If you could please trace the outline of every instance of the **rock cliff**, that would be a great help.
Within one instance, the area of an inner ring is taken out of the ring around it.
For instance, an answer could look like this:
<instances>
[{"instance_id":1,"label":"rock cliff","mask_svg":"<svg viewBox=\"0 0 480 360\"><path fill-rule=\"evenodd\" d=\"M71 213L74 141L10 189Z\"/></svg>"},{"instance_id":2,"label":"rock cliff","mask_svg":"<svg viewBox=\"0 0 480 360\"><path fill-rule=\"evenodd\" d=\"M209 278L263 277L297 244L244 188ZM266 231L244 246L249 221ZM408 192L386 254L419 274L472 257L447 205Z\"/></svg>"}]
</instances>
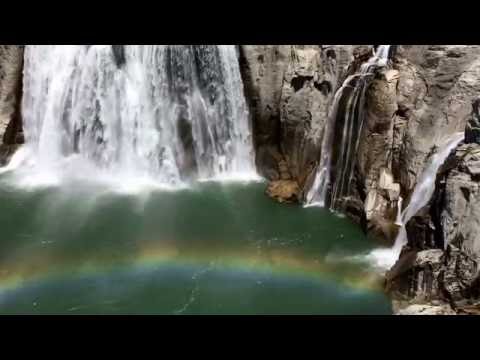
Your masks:
<instances>
[{"instance_id":1,"label":"rock cliff","mask_svg":"<svg viewBox=\"0 0 480 360\"><path fill-rule=\"evenodd\" d=\"M366 91L365 120L356 154L351 194L342 200L344 212L363 226L367 233L391 245L399 229L394 223L399 211L408 205L419 176L440 143L455 133L466 129L466 144L460 146L447 162L451 168L443 167L437 179L437 188L429 204L407 223L408 244L399 261L388 275L388 288L397 302L397 313L458 313L473 305L478 292L477 260L480 253L478 212L480 208L478 190L480 175L477 150L480 136L480 47L463 45L394 46L389 66L378 71ZM287 180L297 183L296 198L301 201L312 180L312 173L321 155L320 144L334 94L348 75L354 73L372 54L372 46L241 46L247 96L250 100L256 132L257 164L262 173L272 181ZM271 185L269 195L279 200L281 192L275 193L272 188L284 188ZM283 163L287 164L288 174L280 169Z\"/></svg>"},{"instance_id":2,"label":"rock cliff","mask_svg":"<svg viewBox=\"0 0 480 360\"><path fill-rule=\"evenodd\" d=\"M318 160L324 128L335 91L341 84L353 60L365 54L352 46L288 45L243 45L240 49L243 78L247 96L252 111L256 151L257 166L262 175L273 181L294 179L303 190ZM286 170L282 169L282 164L286 164Z\"/></svg>"},{"instance_id":3,"label":"rock cliff","mask_svg":"<svg viewBox=\"0 0 480 360\"><path fill-rule=\"evenodd\" d=\"M22 127L21 122L21 107L20 107L22 92L23 47L14 45L0 45L0 164L4 164L8 158L13 152L18 144L23 143Z\"/></svg>"}]
</instances>

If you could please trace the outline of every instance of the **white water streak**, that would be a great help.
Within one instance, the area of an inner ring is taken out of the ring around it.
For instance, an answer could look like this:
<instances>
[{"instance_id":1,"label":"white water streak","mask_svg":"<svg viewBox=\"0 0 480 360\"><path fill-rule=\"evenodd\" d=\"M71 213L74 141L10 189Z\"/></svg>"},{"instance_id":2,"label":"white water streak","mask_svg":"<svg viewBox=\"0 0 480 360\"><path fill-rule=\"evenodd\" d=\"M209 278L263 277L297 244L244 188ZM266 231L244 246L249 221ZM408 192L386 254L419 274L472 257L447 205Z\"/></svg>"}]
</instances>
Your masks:
<instances>
[{"instance_id":1,"label":"white water streak","mask_svg":"<svg viewBox=\"0 0 480 360\"><path fill-rule=\"evenodd\" d=\"M326 197L330 184L332 155L335 131L335 124L338 113L340 100L341 100L347 87L351 87L350 83L353 79L358 78L350 99L348 109L344 117L350 121L345 121L341 143L341 152L340 159L343 159L346 150L347 154L346 167L351 162L351 137L353 133L354 116L354 110L353 105L364 98L365 92L364 84L362 80L365 76L370 75L373 68L386 66L391 45L380 45L370 59L362 65L358 73L347 77L335 94L332 107L324 129L321 150L321 155L314 181L306 196L306 206L317 206L324 207L326 204ZM346 168L342 165L339 170L339 191L343 190L345 178L348 177L348 183L345 185L349 186L350 182L351 174L344 174ZM359 138L354 145L358 149ZM362 125L360 124L360 130Z\"/></svg>"}]
</instances>

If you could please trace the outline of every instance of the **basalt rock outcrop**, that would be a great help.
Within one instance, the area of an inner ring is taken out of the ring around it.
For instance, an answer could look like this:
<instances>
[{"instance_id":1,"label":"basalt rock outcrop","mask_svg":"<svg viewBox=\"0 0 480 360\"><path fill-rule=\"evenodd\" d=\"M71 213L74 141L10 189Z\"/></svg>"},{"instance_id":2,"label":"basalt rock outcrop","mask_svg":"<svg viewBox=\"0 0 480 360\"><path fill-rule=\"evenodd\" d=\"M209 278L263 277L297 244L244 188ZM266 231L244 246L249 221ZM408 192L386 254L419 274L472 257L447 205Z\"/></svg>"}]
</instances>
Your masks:
<instances>
[{"instance_id":1,"label":"basalt rock outcrop","mask_svg":"<svg viewBox=\"0 0 480 360\"><path fill-rule=\"evenodd\" d=\"M0 165L3 165L13 153L19 144L23 143L23 137L21 119L21 107L20 107L22 92L23 47L15 45L0 45Z\"/></svg>"}]
</instances>

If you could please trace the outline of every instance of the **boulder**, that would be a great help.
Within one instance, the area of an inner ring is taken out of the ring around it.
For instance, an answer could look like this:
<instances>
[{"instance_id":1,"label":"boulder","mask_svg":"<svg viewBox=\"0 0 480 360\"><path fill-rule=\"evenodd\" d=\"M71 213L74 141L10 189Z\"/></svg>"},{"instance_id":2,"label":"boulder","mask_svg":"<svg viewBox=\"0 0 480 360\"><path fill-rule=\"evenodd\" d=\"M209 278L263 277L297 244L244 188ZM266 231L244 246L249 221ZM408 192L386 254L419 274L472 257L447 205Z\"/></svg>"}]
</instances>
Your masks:
<instances>
[{"instance_id":1,"label":"boulder","mask_svg":"<svg viewBox=\"0 0 480 360\"><path fill-rule=\"evenodd\" d=\"M291 203L298 202L300 189L296 181L288 180L277 180L275 181L271 181L268 185L266 192L268 196L281 203Z\"/></svg>"}]
</instances>

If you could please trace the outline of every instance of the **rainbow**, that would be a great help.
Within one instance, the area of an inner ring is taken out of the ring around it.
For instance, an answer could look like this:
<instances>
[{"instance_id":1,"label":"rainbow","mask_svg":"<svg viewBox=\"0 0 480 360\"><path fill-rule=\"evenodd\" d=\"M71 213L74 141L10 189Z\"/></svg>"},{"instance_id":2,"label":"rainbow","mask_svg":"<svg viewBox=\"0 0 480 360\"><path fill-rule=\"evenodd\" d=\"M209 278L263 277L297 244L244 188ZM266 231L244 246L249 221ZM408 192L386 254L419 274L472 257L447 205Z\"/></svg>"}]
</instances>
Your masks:
<instances>
[{"instance_id":1,"label":"rainbow","mask_svg":"<svg viewBox=\"0 0 480 360\"><path fill-rule=\"evenodd\" d=\"M332 281L354 289L370 291L380 291L382 279L380 275L366 268L355 267L353 271L347 267L353 264L341 264L333 262L316 260L295 254L290 251L272 250L267 256L245 251L241 252L219 253L192 252L188 254L180 254L176 246L163 245L149 246L142 248L130 258L97 261L93 260L79 261L51 259L47 256L40 260L33 257L29 259L24 257L21 262L17 260L6 266L0 266L0 294L15 290L36 282L71 276L92 276L131 268L148 270L164 266L185 267L196 267L217 266L228 271L252 273L318 282Z\"/></svg>"}]
</instances>

